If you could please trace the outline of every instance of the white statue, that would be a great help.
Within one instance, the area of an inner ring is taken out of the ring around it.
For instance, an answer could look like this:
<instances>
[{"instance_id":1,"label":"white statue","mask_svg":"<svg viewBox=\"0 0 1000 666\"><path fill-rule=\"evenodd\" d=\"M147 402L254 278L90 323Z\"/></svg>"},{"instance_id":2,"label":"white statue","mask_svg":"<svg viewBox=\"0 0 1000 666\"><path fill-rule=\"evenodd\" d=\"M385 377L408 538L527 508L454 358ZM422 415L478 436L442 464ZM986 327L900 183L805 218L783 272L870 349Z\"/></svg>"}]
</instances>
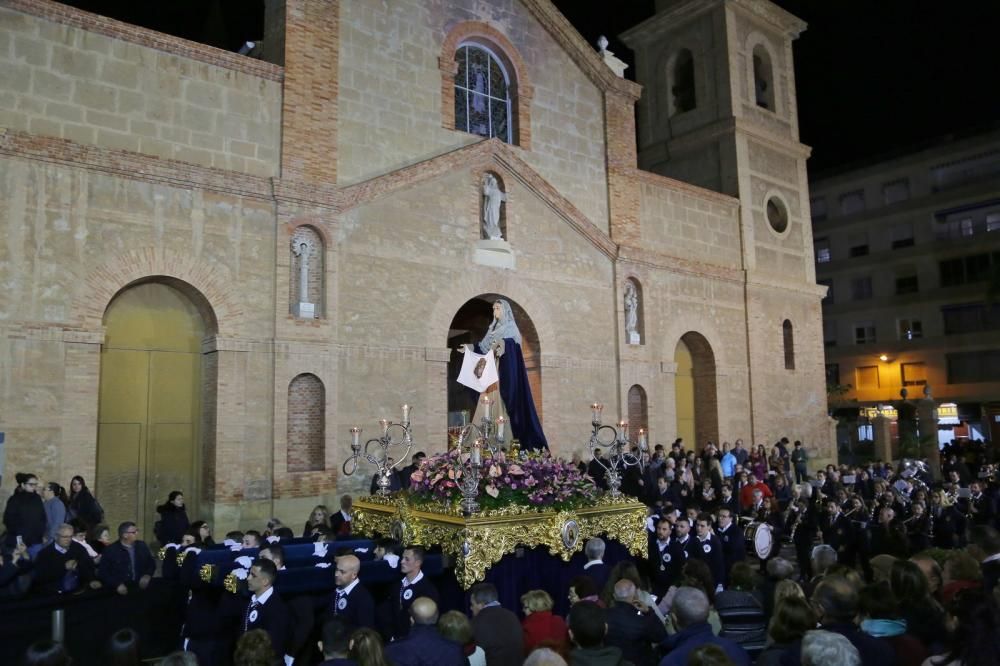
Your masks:
<instances>
[{"instance_id":1,"label":"white statue","mask_svg":"<svg viewBox=\"0 0 1000 666\"><path fill-rule=\"evenodd\" d=\"M314 243L307 239L292 239L292 254L300 258L299 275L299 302L295 309L295 313L298 317L310 319L316 315L314 305L308 297L309 259L314 249Z\"/></svg>"},{"instance_id":2,"label":"white statue","mask_svg":"<svg viewBox=\"0 0 1000 666\"><path fill-rule=\"evenodd\" d=\"M626 332L628 340L628 344L640 344L640 337L637 329L638 321L638 308L639 302L638 293L634 283L629 279L625 284L624 296L626 327Z\"/></svg>"},{"instance_id":3,"label":"white statue","mask_svg":"<svg viewBox=\"0 0 1000 666\"><path fill-rule=\"evenodd\" d=\"M504 240L500 226L500 210L501 202L506 201L506 194L500 190L497 179L493 174L487 173L483 179L483 228L488 240Z\"/></svg>"}]
</instances>

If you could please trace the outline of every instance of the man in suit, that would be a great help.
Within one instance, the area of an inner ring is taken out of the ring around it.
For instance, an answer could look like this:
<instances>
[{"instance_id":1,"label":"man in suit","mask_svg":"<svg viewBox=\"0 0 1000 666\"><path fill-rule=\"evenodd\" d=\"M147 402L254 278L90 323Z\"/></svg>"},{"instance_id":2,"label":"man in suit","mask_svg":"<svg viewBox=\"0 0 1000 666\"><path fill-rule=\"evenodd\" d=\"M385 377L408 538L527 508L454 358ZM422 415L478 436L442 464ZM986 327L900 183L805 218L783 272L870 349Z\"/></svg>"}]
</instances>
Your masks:
<instances>
[{"instance_id":1,"label":"man in suit","mask_svg":"<svg viewBox=\"0 0 1000 666\"><path fill-rule=\"evenodd\" d=\"M465 666L467 663L462 646L441 636L437 629L438 609L435 601L426 597L417 597L411 604L409 611L413 626L405 638L390 643L385 651L388 661L396 666Z\"/></svg>"},{"instance_id":2,"label":"man in suit","mask_svg":"<svg viewBox=\"0 0 1000 666\"><path fill-rule=\"evenodd\" d=\"M115 590L121 595L126 595L129 589L137 586L141 591L147 588L155 571L155 562L149 549L143 541L138 540L138 530L135 522L122 522L118 528L118 541L107 546L103 551L98 570L98 577L104 586Z\"/></svg>"},{"instance_id":3,"label":"man in suit","mask_svg":"<svg viewBox=\"0 0 1000 666\"><path fill-rule=\"evenodd\" d=\"M353 500L351 496L346 494L340 497L340 503L341 509L330 517L331 530L333 531L337 538L348 538L351 536L352 526L351 522L352 518Z\"/></svg>"},{"instance_id":4,"label":"man in suit","mask_svg":"<svg viewBox=\"0 0 1000 666\"><path fill-rule=\"evenodd\" d=\"M439 599L437 588L422 572L422 567L426 554L425 550L419 546L410 546L404 550L399 562L399 567L404 576L393 588L386 603L388 626L382 626L382 633L385 638L401 639L410 632L410 608L416 598L426 597L437 603Z\"/></svg>"},{"instance_id":5,"label":"man in suit","mask_svg":"<svg viewBox=\"0 0 1000 666\"><path fill-rule=\"evenodd\" d=\"M702 513L697 516L696 523L696 540L693 556L707 564L711 572L718 590L722 588L726 575L725 563L723 549L720 539L712 531L712 516L707 513Z\"/></svg>"},{"instance_id":6,"label":"man in suit","mask_svg":"<svg viewBox=\"0 0 1000 666\"><path fill-rule=\"evenodd\" d=\"M516 615L500 605L496 587L491 583L480 583L473 586L470 595L470 605L473 616L472 625L476 644L484 649L487 666L520 666L524 660L523 645L523 631L522 626Z\"/></svg>"},{"instance_id":7,"label":"man in suit","mask_svg":"<svg viewBox=\"0 0 1000 666\"><path fill-rule=\"evenodd\" d=\"M716 533L721 543L725 574L723 581L724 585L729 586L729 574L733 564L746 558L746 550L744 534L740 527L734 523L734 516L731 508L719 508L718 513L718 526Z\"/></svg>"},{"instance_id":8,"label":"man in suit","mask_svg":"<svg viewBox=\"0 0 1000 666\"><path fill-rule=\"evenodd\" d=\"M36 558L34 570L34 588L43 594L70 594L86 586L96 589L102 585L95 578L96 573L92 561L83 546L73 540L74 529L71 525L64 523L58 527L55 540L40 550Z\"/></svg>"},{"instance_id":9,"label":"man in suit","mask_svg":"<svg viewBox=\"0 0 1000 666\"><path fill-rule=\"evenodd\" d=\"M663 623L649 607L642 607L637 602L637 591L634 582L627 579L622 579L615 583L613 604L607 611L606 617L607 629L605 640L606 645L620 648L624 659L637 666L654 666L659 660L654 648L668 637Z\"/></svg>"},{"instance_id":10,"label":"man in suit","mask_svg":"<svg viewBox=\"0 0 1000 666\"><path fill-rule=\"evenodd\" d=\"M852 539L853 531L849 519L841 513L841 508L834 498L826 502L827 514L820 527L824 544L830 545L837 553L839 563L853 566L853 548Z\"/></svg>"},{"instance_id":11,"label":"man in suit","mask_svg":"<svg viewBox=\"0 0 1000 666\"><path fill-rule=\"evenodd\" d=\"M606 582L610 572L610 568L603 561L606 546L603 540L595 536L586 542L584 552L588 562L584 563L582 574L590 576L597 586L598 590L602 590Z\"/></svg>"},{"instance_id":12,"label":"man in suit","mask_svg":"<svg viewBox=\"0 0 1000 666\"><path fill-rule=\"evenodd\" d=\"M693 550L695 547L695 540L690 536L691 526L691 521L685 516L677 519L674 526L675 536L674 540L676 551L679 557L684 559L679 563L682 568L685 562L693 556Z\"/></svg>"},{"instance_id":13,"label":"man in suit","mask_svg":"<svg viewBox=\"0 0 1000 666\"><path fill-rule=\"evenodd\" d=\"M250 602L245 611L242 626L242 634L257 629L264 629L270 637L274 654L280 656L288 654L292 630L289 610L279 595L275 592L274 584L277 577L277 569L271 560L257 559L252 564L247 579L247 587L252 594Z\"/></svg>"},{"instance_id":14,"label":"man in suit","mask_svg":"<svg viewBox=\"0 0 1000 666\"><path fill-rule=\"evenodd\" d=\"M366 588L362 585L358 577L360 572L360 559L354 555L345 555L336 558L335 581L337 587L330 604L330 614L347 624L353 629L364 627L374 628L375 622L374 616L375 610L373 598Z\"/></svg>"},{"instance_id":15,"label":"man in suit","mask_svg":"<svg viewBox=\"0 0 1000 666\"><path fill-rule=\"evenodd\" d=\"M683 554L679 559L675 558L678 551L673 545L671 534L673 526L667 518L662 518L657 522L655 535L650 537L648 558L651 571L652 592L660 597L680 578L680 574L683 563Z\"/></svg>"},{"instance_id":16,"label":"man in suit","mask_svg":"<svg viewBox=\"0 0 1000 666\"><path fill-rule=\"evenodd\" d=\"M974 526L970 531L970 549L980 561L980 566L983 576L983 587L987 594L992 593L1000 580L1000 532L990 526Z\"/></svg>"}]
</instances>

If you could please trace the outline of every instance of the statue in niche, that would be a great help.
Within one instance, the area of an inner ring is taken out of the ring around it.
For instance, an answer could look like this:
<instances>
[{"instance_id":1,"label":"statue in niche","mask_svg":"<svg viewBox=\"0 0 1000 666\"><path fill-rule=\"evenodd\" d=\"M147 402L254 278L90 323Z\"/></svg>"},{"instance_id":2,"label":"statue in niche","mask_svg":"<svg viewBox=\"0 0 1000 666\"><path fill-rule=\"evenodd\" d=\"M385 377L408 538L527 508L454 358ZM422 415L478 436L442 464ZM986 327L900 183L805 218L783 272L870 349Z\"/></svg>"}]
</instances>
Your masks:
<instances>
[{"instance_id":1,"label":"statue in niche","mask_svg":"<svg viewBox=\"0 0 1000 666\"><path fill-rule=\"evenodd\" d=\"M500 225L500 211L501 203L506 201L506 195L500 188L496 177L490 173L486 173L483 179L483 213L482 211L484 233L489 240L504 240Z\"/></svg>"},{"instance_id":2,"label":"statue in niche","mask_svg":"<svg viewBox=\"0 0 1000 666\"><path fill-rule=\"evenodd\" d=\"M638 321L638 313L639 299L637 290L633 282L630 280L625 283L624 295L626 334L627 334L628 344L640 344L640 336L637 329Z\"/></svg>"},{"instance_id":3,"label":"statue in niche","mask_svg":"<svg viewBox=\"0 0 1000 666\"><path fill-rule=\"evenodd\" d=\"M308 287L309 259L315 246L310 240L298 239L292 239L292 252L295 256L300 258L299 275L299 303L310 303L308 295Z\"/></svg>"}]
</instances>

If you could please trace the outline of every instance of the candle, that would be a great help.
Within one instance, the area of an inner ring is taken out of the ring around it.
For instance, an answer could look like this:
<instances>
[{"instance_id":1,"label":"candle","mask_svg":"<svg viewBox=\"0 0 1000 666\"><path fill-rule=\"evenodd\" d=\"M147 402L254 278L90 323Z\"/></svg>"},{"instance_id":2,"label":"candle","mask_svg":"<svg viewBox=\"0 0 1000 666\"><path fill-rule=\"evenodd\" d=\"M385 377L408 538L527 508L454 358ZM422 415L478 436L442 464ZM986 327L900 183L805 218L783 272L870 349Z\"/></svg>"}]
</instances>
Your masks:
<instances>
[{"instance_id":1,"label":"candle","mask_svg":"<svg viewBox=\"0 0 1000 666\"><path fill-rule=\"evenodd\" d=\"M482 403L484 407L484 414L486 419L489 420L491 417L491 400L488 395L484 395L482 399Z\"/></svg>"},{"instance_id":2,"label":"candle","mask_svg":"<svg viewBox=\"0 0 1000 666\"><path fill-rule=\"evenodd\" d=\"M402 423L409 423L409 418L410 406L407 404L402 404Z\"/></svg>"},{"instance_id":3,"label":"candle","mask_svg":"<svg viewBox=\"0 0 1000 666\"><path fill-rule=\"evenodd\" d=\"M359 427L354 426L350 430L352 437L352 448L360 448L360 435L363 430Z\"/></svg>"},{"instance_id":4,"label":"candle","mask_svg":"<svg viewBox=\"0 0 1000 666\"><path fill-rule=\"evenodd\" d=\"M645 450L647 447L646 436L644 428L639 428L639 434L638 443L641 450Z\"/></svg>"},{"instance_id":5,"label":"candle","mask_svg":"<svg viewBox=\"0 0 1000 666\"><path fill-rule=\"evenodd\" d=\"M603 405L596 403L591 404L592 414L592 422L600 424L601 420L601 413L603 409Z\"/></svg>"},{"instance_id":6,"label":"candle","mask_svg":"<svg viewBox=\"0 0 1000 666\"><path fill-rule=\"evenodd\" d=\"M497 439L503 439L506 420L502 415L497 420Z\"/></svg>"},{"instance_id":7,"label":"candle","mask_svg":"<svg viewBox=\"0 0 1000 666\"><path fill-rule=\"evenodd\" d=\"M382 428L383 435L386 435L388 431L390 423L389 419L379 419L379 423Z\"/></svg>"},{"instance_id":8,"label":"candle","mask_svg":"<svg viewBox=\"0 0 1000 666\"><path fill-rule=\"evenodd\" d=\"M619 420L618 425L622 439L627 439L628 427L628 423L623 420Z\"/></svg>"},{"instance_id":9,"label":"candle","mask_svg":"<svg viewBox=\"0 0 1000 666\"><path fill-rule=\"evenodd\" d=\"M481 440L477 439L474 443L471 452L471 461L473 465L480 465L482 458L482 453Z\"/></svg>"}]
</instances>

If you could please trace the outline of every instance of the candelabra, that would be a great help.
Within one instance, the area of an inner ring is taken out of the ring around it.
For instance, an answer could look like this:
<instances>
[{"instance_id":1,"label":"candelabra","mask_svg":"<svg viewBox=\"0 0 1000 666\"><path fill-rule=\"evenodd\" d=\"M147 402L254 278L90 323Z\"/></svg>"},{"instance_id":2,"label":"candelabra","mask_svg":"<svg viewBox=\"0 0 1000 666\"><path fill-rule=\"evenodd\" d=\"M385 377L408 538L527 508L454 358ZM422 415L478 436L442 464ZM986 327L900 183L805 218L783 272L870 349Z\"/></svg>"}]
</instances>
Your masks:
<instances>
[{"instance_id":1,"label":"candelabra","mask_svg":"<svg viewBox=\"0 0 1000 666\"><path fill-rule=\"evenodd\" d=\"M382 433L380 437L367 440L363 447L360 440L362 428L356 426L351 428L352 441L351 445L352 455L344 462L343 469L344 474L349 476L355 473L362 458L376 467L377 473L377 494L381 496L389 495L391 486L390 473L407 459L413 443L409 419L410 406L405 404L402 407L402 422L392 422L384 418L379 421ZM378 447L372 450L372 446Z\"/></svg>"},{"instance_id":2,"label":"candelabra","mask_svg":"<svg viewBox=\"0 0 1000 666\"><path fill-rule=\"evenodd\" d=\"M589 449L594 459L604 468L611 497L619 497L622 475L628 467L641 466L641 456L634 455L628 449L628 423L622 420L615 426L602 424L603 405L595 403L591 405L592 413L592 426L593 430L589 443ZM638 442L640 453L647 450L645 430L640 428ZM596 453L602 450L609 452L605 459ZM602 433L606 438L610 433L610 439L602 439Z\"/></svg>"},{"instance_id":3,"label":"candelabra","mask_svg":"<svg viewBox=\"0 0 1000 666\"><path fill-rule=\"evenodd\" d=\"M493 457L498 457L503 449L506 420L501 414L495 421L492 417L492 402L489 396L482 396L483 414L480 424L470 423L463 427L459 433L457 444L457 461L462 470L462 476L459 484L463 497L461 505L464 514L470 515L479 511L478 497L479 489L479 474L482 466L484 449ZM470 437L474 437L472 445L465 452L465 443Z\"/></svg>"}]
</instances>

